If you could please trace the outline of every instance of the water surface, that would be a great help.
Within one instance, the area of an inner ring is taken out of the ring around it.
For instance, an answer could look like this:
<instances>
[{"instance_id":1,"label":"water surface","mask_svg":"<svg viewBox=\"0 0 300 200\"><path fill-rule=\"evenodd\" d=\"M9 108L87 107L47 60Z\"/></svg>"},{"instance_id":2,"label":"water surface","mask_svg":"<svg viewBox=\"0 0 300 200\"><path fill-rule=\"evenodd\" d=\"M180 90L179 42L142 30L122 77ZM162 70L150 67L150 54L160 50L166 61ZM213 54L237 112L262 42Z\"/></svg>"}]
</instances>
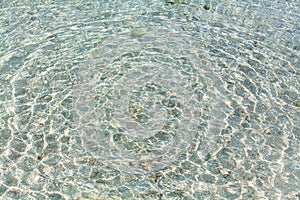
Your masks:
<instances>
[{"instance_id":1,"label":"water surface","mask_svg":"<svg viewBox=\"0 0 300 200\"><path fill-rule=\"evenodd\" d=\"M143 1L79 1L2 1L0 7L0 159L0 199L299 199L299 123L300 114L299 53L300 38L299 29L299 2L291 0L283 2L275 1L206 1L198 0L167 3L161 0ZM210 9L203 8L209 3Z\"/></svg>"}]
</instances>

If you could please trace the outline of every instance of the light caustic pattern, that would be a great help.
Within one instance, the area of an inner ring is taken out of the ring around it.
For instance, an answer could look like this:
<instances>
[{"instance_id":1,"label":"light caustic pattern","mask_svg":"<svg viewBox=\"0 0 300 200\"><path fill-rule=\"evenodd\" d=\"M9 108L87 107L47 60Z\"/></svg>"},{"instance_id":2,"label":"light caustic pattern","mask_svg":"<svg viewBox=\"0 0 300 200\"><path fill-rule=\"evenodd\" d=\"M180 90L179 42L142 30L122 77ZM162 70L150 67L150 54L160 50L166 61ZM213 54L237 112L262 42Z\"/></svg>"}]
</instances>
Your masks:
<instances>
[{"instance_id":1,"label":"light caustic pattern","mask_svg":"<svg viewBox=\"0 0 300 200\"><path fill-rule=\"evenodd\" d=\"M215 138L220 132L223 126L225 103L221 101L223 95L217 89L220 83L211 70L211 62L206 59L207 55L201 50L201 46L192 45L188 38L179 38L180 32L172 32L165 29L153 29L147 28L141 35L126 33L104 39L101 45L92 53L92 57L82 66L78 74L78 84L76 84L74 106L78 116L76 120L78 124L77 132L83 139L84 147L94 155L122 171L128 171L141 172L157 170L168 166L170 162L174 161L179 154L187 150L195 137L201 135L206 138L203 144L204 156L214 149Z\"/></svg>"},{"instance_id":2,"label":"light caustic pattern","mask_svg":"<svg viewBox=\"0 0 300 200\"><path fill-rule=\"evenodd\" d=\"M279 1L260 0L256 1L210 1L210 10L203 9L208 1L192 0L186 4L174 3L161 0L113 1L41 1L3 0L0 9L0 119L0 199L146 199L299 199L299 147L300 86L299 0Z\"/></svg>"}]
</instances>

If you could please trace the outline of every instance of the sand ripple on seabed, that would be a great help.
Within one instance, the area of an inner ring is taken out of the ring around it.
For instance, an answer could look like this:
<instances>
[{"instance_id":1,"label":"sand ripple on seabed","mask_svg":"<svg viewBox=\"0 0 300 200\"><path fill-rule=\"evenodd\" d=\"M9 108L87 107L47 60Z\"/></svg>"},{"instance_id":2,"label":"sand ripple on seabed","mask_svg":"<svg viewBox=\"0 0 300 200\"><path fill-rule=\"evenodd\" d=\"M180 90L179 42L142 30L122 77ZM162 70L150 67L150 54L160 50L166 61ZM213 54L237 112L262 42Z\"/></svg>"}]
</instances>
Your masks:
<instances>
[{"instance_id":1,"label":"sand ripple on seabed","mask_svg":"<svg viewBox=\"0 0 300 200\"><path fill-rule=\"evenodd\" d=\"M122 171L132 171L136 172L157 170L166 167L181 153L187 150L197 134L206 137L203 146L203 156L213 150L215 145L215 138L220 132L223 125L225 104L222 100L222 93L217 89L221 87L221 81L213 75L211 63L206 58L206 53L201 50L201 46L193 45L190 37L182 38L179 32L172 32L166 29L147 28L139 34L126 33L105 39L98 49L93 52L92 57L82 66L82 70L78 74L78 83L74 92L75 96L74 107L78 115L78 133L83 139L85 148L95 156L99 156L106 162Z\"/></svg>"}]
</instances>

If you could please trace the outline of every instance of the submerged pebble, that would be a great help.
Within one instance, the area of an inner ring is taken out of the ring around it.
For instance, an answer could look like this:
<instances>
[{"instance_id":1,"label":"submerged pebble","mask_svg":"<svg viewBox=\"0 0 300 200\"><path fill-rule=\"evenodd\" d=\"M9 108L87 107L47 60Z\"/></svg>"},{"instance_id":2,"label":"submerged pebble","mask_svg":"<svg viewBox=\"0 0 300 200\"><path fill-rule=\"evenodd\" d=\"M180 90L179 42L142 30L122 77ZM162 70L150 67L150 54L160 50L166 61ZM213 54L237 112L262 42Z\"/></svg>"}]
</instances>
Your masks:
<instances>
[{"instance_id":1,"label":"submerged pebble","mask_svg":"<svg viewBox=\"0 0 300 200\"><path fill-rule=\"evenodd\" d=\"M211 4L206 4L205 6L204 4L204 9L207 10L211 10Z\"/></svg>"},{"instance_id":2,"label":"submerged pebble","mask_svg":"<svg viewBox=\"0 0 300 200\"><path fill-rule=\"evenodd\" d=\"M164 2L168 3L173 4L188 4L188 1L186 0L167 0Z\"/></svg>"}]
</instances>

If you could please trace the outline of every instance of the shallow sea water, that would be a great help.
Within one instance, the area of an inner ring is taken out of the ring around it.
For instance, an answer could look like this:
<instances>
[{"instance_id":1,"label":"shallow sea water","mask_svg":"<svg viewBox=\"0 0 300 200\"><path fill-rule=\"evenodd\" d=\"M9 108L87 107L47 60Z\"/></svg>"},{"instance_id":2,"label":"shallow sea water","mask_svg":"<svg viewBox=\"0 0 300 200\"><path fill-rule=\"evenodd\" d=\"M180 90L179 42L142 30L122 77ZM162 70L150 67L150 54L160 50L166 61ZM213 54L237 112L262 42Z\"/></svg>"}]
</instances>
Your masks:
<instances>
[{"instance_id":1,"label":"shallow sea water","mask_svg":"<svg viewBox=\"0 0 300 200\"><path fill-rule=\"evenodd\" d=\"M0 6L0 199L218 199L300 199L300 166L299 162L300 136L300 29L299 0L275 1L260 0L250 1L227 0L221 1L185 0L175 1L152 0L122 1L117 0L89 1L77 0L9 1L3 0ZM212 6L208 11L203 7L208 4Z\"/></svg>"}]
</instances>

